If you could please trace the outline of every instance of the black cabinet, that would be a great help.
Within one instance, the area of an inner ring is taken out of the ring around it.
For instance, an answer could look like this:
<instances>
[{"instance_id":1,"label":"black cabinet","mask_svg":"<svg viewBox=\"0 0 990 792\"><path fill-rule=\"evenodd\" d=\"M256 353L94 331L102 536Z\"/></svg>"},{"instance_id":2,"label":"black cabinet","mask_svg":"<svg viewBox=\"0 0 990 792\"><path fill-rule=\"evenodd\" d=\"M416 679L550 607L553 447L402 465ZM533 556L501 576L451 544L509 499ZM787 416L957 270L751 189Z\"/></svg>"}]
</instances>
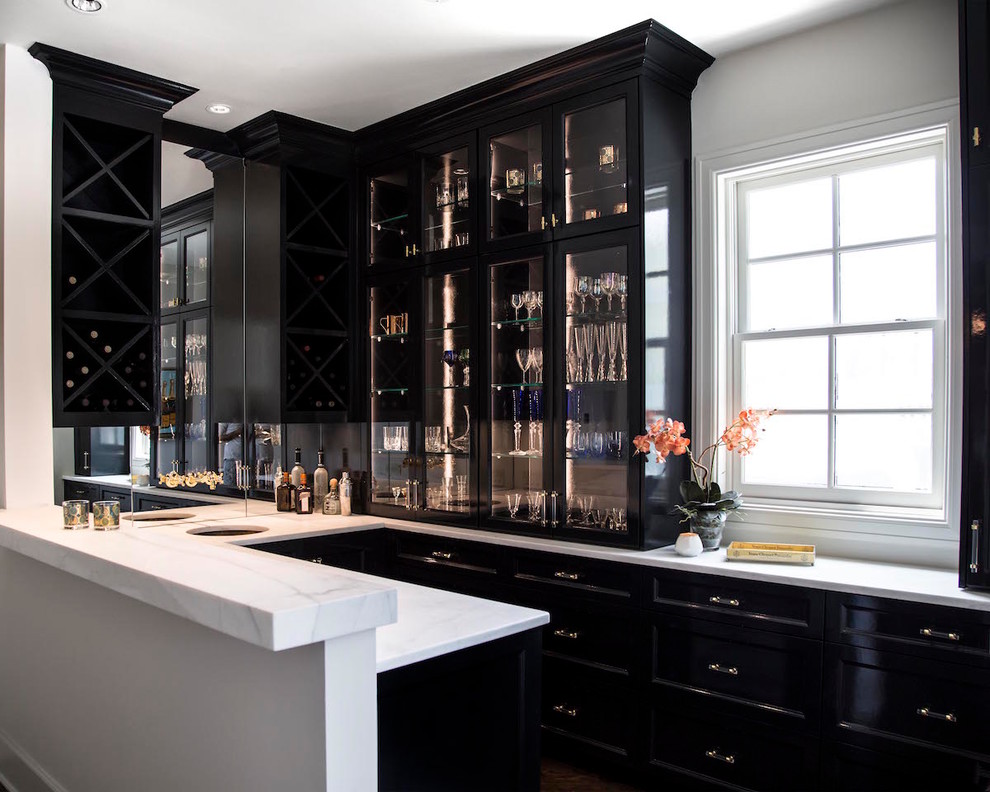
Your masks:
<instances>
[{"instance_id":1,"label":"black cabinet","mask_svg":"<svg viewBox=\"0 0 990 792\"><path fill-rule=\"evenodd\" d=\"M65 479L63 482L64 500L86 500L92 502L100 499L99 485L86 483Z\"/></svg>"},{"instance_id":2,"label":"black cabinet","mask_svg":"<svg viewBox=\"0 0 990 792\"><path fill-rule=\"evenodd\" d=\"M316 536L307 538L268 542L251 545L254 549L320 564L372 574L387 575L389 570L386 532L382 530L346 532Z\"/></svg>"},{"instance_id":3,"label":"black cabinet","mask_svg":"<svg viewBox=\"0 0 990 792\"><path fill-rule=\"evenodd\" d=\"M162 114L195 89L35 43L29 51L47 66L54 82L53 135L52 268L53 284L53 415L55 426L101 426L153 424L156 414L157 313L159 299L160 157Z\"/></svg>"},{"instance_id":4,"label":"black cabinet","mask_svg":"<svg viewBox=\"0 0 990 792\"><path fill-rule=\"evenodd\" d=\"M990 137L986 137L990 129L990 53L986 44L990 38L990 10L985 0L959 0L960 54L961 62L960 79L963 141L966 161L970 167L990 164Z\"/></svg>"}]
</instances>

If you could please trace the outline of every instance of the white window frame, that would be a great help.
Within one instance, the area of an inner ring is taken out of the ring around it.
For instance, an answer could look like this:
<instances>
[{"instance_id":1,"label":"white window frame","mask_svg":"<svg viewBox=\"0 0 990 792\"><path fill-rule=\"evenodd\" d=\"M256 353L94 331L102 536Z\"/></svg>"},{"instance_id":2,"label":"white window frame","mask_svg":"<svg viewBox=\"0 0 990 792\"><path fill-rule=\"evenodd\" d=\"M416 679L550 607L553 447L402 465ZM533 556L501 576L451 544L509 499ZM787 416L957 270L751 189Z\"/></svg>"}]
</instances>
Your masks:
<instances>
[{"instance_id":1,"label":"white window frame","mask_svg":"<svg viewBox=\"0 0 990 792\"><path fill-rule=\"evenodd\" d=\"M958 102L947 102L731 151L695 158L694 399L695 444L716 436L728 421L732 404L738 404L738 377L734 367L740 339L734 337L739 318L735 315L740 241L735 227L737 186L749 179L781 172L784 164L792 171L829 167L853 154L875 156L898 137L898 152L930 145L944 146L945 171L939 170L940 223L947 242L939 252L939 303L948 307L945 315L931 321L890 323L891 330L930 326L934 331L936 405L941 398L942 420L935 420L933 440L938 456L932 494L907 496L895 507L882 495L859 497L854 505L837 495L822 497L822 490L740 485L746 501L745 521L730 531L730 536L767 539L815 537L829 552L953 565L957 545L961 471L961 252ZM722 455L718 475L725 482L738 481L739 462ZM852 332L856 327L830 327L829 334ZM871 536L884 541L871 546Z\"/></svg>"}]
</instances>

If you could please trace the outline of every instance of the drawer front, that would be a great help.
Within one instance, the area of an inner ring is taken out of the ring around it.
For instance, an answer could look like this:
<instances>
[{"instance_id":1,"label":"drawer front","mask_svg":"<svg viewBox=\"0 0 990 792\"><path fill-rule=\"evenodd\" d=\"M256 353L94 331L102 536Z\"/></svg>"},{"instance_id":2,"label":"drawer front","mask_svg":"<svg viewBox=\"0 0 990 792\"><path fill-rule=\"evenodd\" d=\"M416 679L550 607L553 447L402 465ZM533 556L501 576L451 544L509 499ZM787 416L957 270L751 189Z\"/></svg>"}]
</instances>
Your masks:
<instances>
[{"instance_id":1,"label":"drawer front","mask_svg":"<svg viewBox=\"0 0 990 792\"><path fill-rule=\"evenodd\" d=\"M419 534L396 532L394 537L393 552L394 571L399 578L474 593L497 582L501 556L500 548L494 545L459 541Z\"/></svg>"},{"instance_id":2,"label":"drawer front","mask_svg":"<svg viewBox=\"0 0 990 792\"><path fill-rule=\"evenodd\" d=\"M515 556L512 563L513 583L533 591L557 592L583 595L604 602L633 604L635 600L637 569L631 565L608 564L572 556L560 555L520 553Z\"/></svg>"},{"instance_id":3,"label":"drawer front","mask_svg":"<svg viewBox=\"0 0 990 792\"><path fill-rule=\"evenodd\" d=\"M121 511L130 511L132 503L131 492L127 490L103 487L100 494L100 500L117 501L120 505Z\"/></svg>"},{"instance_id":4,"label":"drawer front","mask_svg":"<svg viewBox=\"0 0 990 792\"><path fill-rule=\"evenodd\" d=\"M161 498L144 495L140 495L135 499L136 506L136 510L140 512L147 511L158 511L184 508L188 508L189 502L166 498Z\"/></svg>"},{"instance_id":5,"label":"drawer front","mask_svg":"<svg viewBox=\"0 0 990 792\"><path fill-rule=\"evenodd\" d=\"M821 638L824 615L824 592L796 587L736 580L723 577L656 571L652 574L651 603L654 607L668 612L705 618L732 624L745 625L771 631L788 633L816 638Z\"/></svg>"},{"instance_id":6,"label":"drawer front","mask_svg":"<svg viewBox=\"0 0 990 792\"><path fill-rule=\"evenodd\" d=\"M818 789L818 745L815 740L756 725L741 719L714 717L706 717L703 710L668 709L654 705L651 712L650 764L655 766L675 769L737 789L797 792Z\"/></svg>"},{"instance_id":7,"label":"drawer front","mask_svg":"<svg viewBox=\"0 0 990 792\"><path fill-rule=\"evenodd\" d=\"M674 688L701 697L717 700L719 707L747 717L776 718L781 726L788 722L801 729L817 732L819 728L822 670L822 644L817 641L675 617L660 617L653 620L653 656L652 681L657 689Z\"/></svg>"},{"instance_id":8,"label":"drawer front","mask_svg":"<svg viewBox=\"0 0 990 792\"><path fill-rule=\"evenodd\" d=\"M990 787L990 765L974 760L919 750L913 747L907 755L897 755L839 743L832 743L823 747L823 792L847 792L851 790L868 790L872 792L906 792L910 790L951 790L955 792L986 792Z\"/></svg>"},{"instance_id":9,"label":"drawer front","mask_svg":"<svg viewBox=\"0 0 990 792\"><path fill-rule=\"evenodd\" d=\"M849 647L829 645L827 651L831 677L828 682L831 727L835 738L840 741L855 741L856 734L924 744L935 748L966 752L977 756L990 757L990 720L986 717L990 706L990 681L983 670L956 664L938 663L908 656Z\"/></svg>"},{"instance_id":10,"label":"drawer front","mask_svg":"<svg viewBox=\"0 0 990 792\"><path fill-rule=\"evenodd\" d=\"M624 609L578 608L537 597L531 597L524 601L531 607L550 611L550 623L545 626L543 634L543 654L571 662L585 665L622 677L628 676L632 670L637 644L637 620L635 614Z\"/></svg>"},{"instance_id":11,"label":"drawer front","mask_svg":"<svg viewBox=\"0 0 990 792\"><path fill-rule=\"evenodd\" d=\"M97 486L71 481L64 481L64 500L86 500L91 501L98 500L99 492Z\"/></svg>"},{"instance_id":12,"label":"drawer front","mask_svg":"<svg viewBox=\"0 0 990 792\"><path fill-rule=\"evenodd\" d=\"M561 735L573 738L613 755L627 757L630 752L635 721L632 699L626 685L612 683L605 675L591 670L576 668L550 658L545 658L543 668L542 723L544 728Z\"/></svg>"},{"instance_id":13,"label":"drawer front","mask_svg":"<svg viewBox=\"0 0 990 792\"><path fill-rule=\"evenodd\" d=\"M931 658L990 665L990 614L966 610L854 595L830 593L828 597L827 631L829 640L870 648L885 649Z\"/></svg>"}]
</instances>

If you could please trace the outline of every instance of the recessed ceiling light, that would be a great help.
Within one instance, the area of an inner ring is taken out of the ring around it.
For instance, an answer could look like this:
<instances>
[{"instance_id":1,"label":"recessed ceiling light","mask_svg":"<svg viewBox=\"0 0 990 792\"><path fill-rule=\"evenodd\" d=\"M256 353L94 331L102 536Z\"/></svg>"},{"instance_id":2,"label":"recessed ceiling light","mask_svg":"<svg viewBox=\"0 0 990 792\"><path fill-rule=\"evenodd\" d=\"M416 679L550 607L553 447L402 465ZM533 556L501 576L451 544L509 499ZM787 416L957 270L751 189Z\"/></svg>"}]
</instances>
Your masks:
<instances>
[{"instance_id":1,"label":"recessed ceiling light","mask_svg":"<svg viewBox=\"0 0 990 792\"><path fill-rule=\"evenodd\" d=\"M207 106L206 109L208 112L216 114L227 114L231 112L231 106L221 103L214 103Z\"/></svg>"},{"instance_id":2,"label":"recessed ceiling light","mask_svg":"<svg viewBox=\"0 0 990 792\"><path fill-rule=\"evenodd\" d=\"M103 7L101 0L66 0L66 4L71 8L76 11L89 14L99 12Z\"/></svg>"}]
</instances>

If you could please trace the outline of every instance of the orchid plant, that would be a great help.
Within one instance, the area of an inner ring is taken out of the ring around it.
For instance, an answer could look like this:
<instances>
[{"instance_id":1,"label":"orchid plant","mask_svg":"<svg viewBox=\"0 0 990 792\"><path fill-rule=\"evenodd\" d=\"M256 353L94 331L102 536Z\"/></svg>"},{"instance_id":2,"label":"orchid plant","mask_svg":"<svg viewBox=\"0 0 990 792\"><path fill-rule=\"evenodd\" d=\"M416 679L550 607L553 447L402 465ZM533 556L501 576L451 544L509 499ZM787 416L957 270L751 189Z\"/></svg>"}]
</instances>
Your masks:
<instances>
[{"instance_id":1,"label":"orchid plant","mask_svg":"<svg viewBox=\"0 0 990 792\"><path fill-rule=\"evenodd\" d=\"M714 478L717 449L724 446L728 452L736 452L743 456L750 454L758 443L761 423L774 414L774 410L744 409L725 429L717 440L702 450L696 457L690 449L690 439L684 435L686 430L684 423L669 418L656 420L648 429L646 434L635 437L633 443L637 454L656 453L656 462L665 463L669 455L679 456L687 454L690 465L691 479L680 484L680 491L684 503L676 507L687 519L694 517L700 512L725 512L734 511L742 506L742 495L732 489L723 493Z\"/></svg>"}]
</instances>

